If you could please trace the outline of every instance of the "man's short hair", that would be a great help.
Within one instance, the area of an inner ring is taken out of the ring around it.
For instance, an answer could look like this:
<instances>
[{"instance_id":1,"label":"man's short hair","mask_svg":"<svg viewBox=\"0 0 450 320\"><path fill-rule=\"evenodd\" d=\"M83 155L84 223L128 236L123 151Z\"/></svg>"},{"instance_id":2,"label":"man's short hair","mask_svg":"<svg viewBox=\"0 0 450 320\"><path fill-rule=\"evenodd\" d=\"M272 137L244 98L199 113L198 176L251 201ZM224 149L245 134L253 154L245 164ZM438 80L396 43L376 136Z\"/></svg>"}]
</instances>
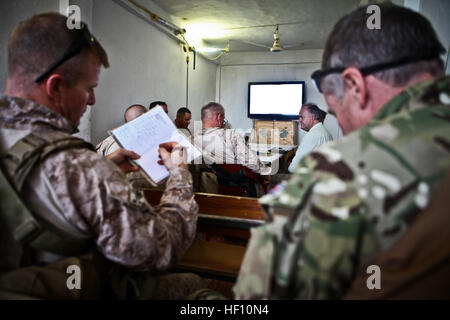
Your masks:
<instances>
[{"instance_id":1,"label":"man's short hair","mask_svg":"<svg viewBox=\"0 0 450 320\"><path fill-rule=\"evenodd\" d=\"M126 123L127 121L127 120L126 116L128 111L133 108L138 108L142 110L144 114L147 110L148 109L144 106L139 104L134 104L132 105L131 105L125 110L124 115L124 119Z\"/></svg>"},{"instance_id":2,"label":"man's short hair","mask_svg":"<svg viewBox=\"0 0 450 320\"><path fill-rule=\"evenodd\" d=\"M443 74L443 63L440 57L445 51L429 21L421 15L409 9L388 3L377 4L380 9L381 30L367 28L367 6L361 7L340 19L329 36L325 48L322 61L322 69L337 67L348 67L353 66L359 68L398 60L407 57L421 57L425 55L435 57L431 60L425 60L377 72L373 75L389 85L399 87L406 85L414 76L428 71L434 78ZM344 87L341 75L333 74L324 78L322 82L324 92L334 94L340 99L343 93Z\"/></svg>"},{"instance_id":3,"label":"man's short hair","mask_svg":"<svg viewBox=\"0 0 450 320\"><path fill-rule=\"evenodd\" d=\"M179 108L177 112L177 116L183 117L186 113L192 114L190 110L189 109L185 107L180 107L182 108Z\"/></svg>"},{"instance_id":4,"label":"man's short hair","mask_svg":"<svg viewBox=\"0 0 450 320\"><path fill-rule=\"evenodd\" d=\"M158 105L162 105L161 106L163 105L167 107L167 103L162 101L155 101L151 103L150 102L149 109L150 110Z\"/></svg>"},{"instance_id":5,"label":"man's short hair","mask_svg":"<svg viewBox=\"0 0 450 320\"><path fill-rule=\"evenodd\" d=\"M8 44L8 77L18 76L28 84L33 83L36 77L40 75L59 59L60 59L76 38L78 30L69 30L66 25L67 17L55 12L48 12L35 15L19 24L13 31L10 36ZM94 37L94 45L91 47L83 47L81 52L66 61L56 69L59 74L63 75L70 85L74 85L78 80L82 64L85 63L85 58L88 52L92 52L100 61L105 68L109 67L108 57L106 52L99 42Z\"/></svg>"},{"instance_id":6,"label":"man's short hair","mask_svg":"<svg viewBox=\"0 0 450 320\"><path fill-rule=\"evenodd\" d=\"M215 114L221 112L223 112L224 114L225 111L222 105L218 103L214 102L210 102L201 108L201 120L203 120L209 116L211 114Z\"/></svg>"},{"instance_id":7,"label":"man's short hair","mask_svg":"<svg viewBox=\"0 0 450 320\"><path fill-rule=\"evenodd\" d=\"M307 112L309 112L315 119L316 120L323 123L327 114L328 113L324 111L319 108L316 104L312 103L307 103L302 106L303 107L301 108L306 107Z\"/></svg>"}]
</instances>

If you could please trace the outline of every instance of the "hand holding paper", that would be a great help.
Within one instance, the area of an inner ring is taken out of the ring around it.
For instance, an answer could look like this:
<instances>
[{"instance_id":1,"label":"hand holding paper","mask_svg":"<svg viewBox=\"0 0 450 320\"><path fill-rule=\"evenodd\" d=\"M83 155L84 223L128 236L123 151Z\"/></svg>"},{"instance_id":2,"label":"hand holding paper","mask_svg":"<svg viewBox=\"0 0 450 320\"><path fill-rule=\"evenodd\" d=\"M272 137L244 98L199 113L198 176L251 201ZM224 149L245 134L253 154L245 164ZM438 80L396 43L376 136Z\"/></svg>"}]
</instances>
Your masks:
<instances>
[{"instance_id":1,"label":"hand holding paper","mask_svg":"<svg viewBox=\"0 0 450 320\"><path fill-rule=\"evenodd\" d=\"M129 161L129 159L136 160L140 158L140 156L134 152L129 150L126 150L122 148L120 148L106 157L108 159L112 161L125 173L137 171L139 171L138 167L132 165Z\"/></svg>"},{"instance_id":2,"label":"hand holding paper","mask_svg":"<svg viewBox=\"0 0 450 320\"><path fill-rule=\"evenodd\" d=\"M181 145L175 142L167 142L169 143L164 143L159 146L159 156L161 160L158 161L159 164L164 164L167 169L170 170L176 167L182 167L187 168L187 156L186 149Z\"/></svg>"},{"instance_id":3,"label":"hand holding paper","mask_svg":"<svg viewBox=\"0 0 450 320\"><path fill-rule=\"evenodd\" d=\"M161 183L169 177L169 171L167 170L180 165L180 158L184 163L188 163L202 155L201 151L197 150L177 129L172 121L161 107L156 107L137 118L111 131L112 135L121 147L140 155L139 159L134 161L142 170L145 175L153 185L157 185ZM180 150L176 147L185 147L184 151L180 155ZM172 152L176 149L179 152ZM176 146L172 144L176 142ZM162 150L159 146L162 145Z\"/></svg>"}]
</instances>

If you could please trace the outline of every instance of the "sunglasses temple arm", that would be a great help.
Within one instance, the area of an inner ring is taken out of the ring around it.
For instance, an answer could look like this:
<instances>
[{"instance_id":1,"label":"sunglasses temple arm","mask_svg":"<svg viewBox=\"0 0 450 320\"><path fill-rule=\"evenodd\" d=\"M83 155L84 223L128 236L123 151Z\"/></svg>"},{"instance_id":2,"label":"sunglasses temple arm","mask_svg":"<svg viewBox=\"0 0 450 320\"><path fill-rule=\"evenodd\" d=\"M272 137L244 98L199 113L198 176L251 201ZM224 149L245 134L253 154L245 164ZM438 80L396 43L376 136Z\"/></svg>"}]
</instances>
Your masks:
<instances>
[{"instance_id":1,"label":"sunglasses temple arm","mask_svg":"<svg viewBox=\"0 0 450 320\"><path fill-rule=\"evenodd\" d=\"M69 48L60 59L53 64L40 76L34 81L37 83L38 83L44 79L45 78L59 66L64 62L74 56L81 48Z\"/></svg>"}]
</instances>

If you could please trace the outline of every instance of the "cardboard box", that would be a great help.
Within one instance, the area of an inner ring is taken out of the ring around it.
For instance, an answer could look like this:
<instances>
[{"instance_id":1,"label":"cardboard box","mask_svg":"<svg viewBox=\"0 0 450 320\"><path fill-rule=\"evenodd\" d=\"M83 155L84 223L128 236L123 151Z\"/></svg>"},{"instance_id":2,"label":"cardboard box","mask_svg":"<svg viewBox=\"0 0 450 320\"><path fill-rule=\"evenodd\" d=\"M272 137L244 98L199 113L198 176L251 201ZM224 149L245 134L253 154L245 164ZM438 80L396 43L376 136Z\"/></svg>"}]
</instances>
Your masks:
<instances>
[{"instance_id":1,"label":"cardboard box","mask_svg":"<svg viewBox=\"0 0 450 320\"><path fill-rule=\"evenodd\" d=\"M278 143L281 145L297 145L298 143L298 123L295 121L274 121L274 135L276 134L275 140L274 143L276 143L278 138Z\"/></svg>"},{"instance_id":2,"label":"cardboard box","mask_svg":"<svg viewBox=\"0 0 450 320\"><path fill-rule=\"evenodd\" d=\"M254 126L255 130L255 142L259 144L266 144L289 145L298 145L298 123L295 121L265 121L255 120Z\"/></svg>"},{"instance_id":3,"label":"cardboard box","mask_svg":"<svg viewBox=\"0 0 450 320\"><path fill-rule=\"evenodd\" d=\"M259 144L272 144L273 138L273 130L274 126L273 121L267 121L255 120L254 126L255 130L255 142Z\"/></svg>"}]
</instances>

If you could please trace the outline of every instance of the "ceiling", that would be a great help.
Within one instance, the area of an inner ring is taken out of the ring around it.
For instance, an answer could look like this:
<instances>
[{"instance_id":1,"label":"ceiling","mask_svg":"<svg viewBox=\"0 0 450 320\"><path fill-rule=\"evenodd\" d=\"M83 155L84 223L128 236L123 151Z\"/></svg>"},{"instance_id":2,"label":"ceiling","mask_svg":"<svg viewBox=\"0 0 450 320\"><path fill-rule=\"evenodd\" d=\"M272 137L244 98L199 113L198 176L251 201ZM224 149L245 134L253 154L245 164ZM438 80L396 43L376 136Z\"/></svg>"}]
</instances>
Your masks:
<instances>
[{"instance_id":1,"label":"ceiling","mask_svg":"<svg viewBox=\"0 0 450 320\"><path fill-rule=\"evenodd\" d=\"M279 25L280 42L282 46L296 45L291 50L310 49L323 49L328 35L337 21L344 15L363 3L372 2L368 0L187 0L153 0L153 2L177 20L177 24L187 30L186 37L198 51L198 46L207 47L224 48L229 42L231 51L268 51L273 44L274 38L275 25Z\"/></svg>"}]
</instances>

